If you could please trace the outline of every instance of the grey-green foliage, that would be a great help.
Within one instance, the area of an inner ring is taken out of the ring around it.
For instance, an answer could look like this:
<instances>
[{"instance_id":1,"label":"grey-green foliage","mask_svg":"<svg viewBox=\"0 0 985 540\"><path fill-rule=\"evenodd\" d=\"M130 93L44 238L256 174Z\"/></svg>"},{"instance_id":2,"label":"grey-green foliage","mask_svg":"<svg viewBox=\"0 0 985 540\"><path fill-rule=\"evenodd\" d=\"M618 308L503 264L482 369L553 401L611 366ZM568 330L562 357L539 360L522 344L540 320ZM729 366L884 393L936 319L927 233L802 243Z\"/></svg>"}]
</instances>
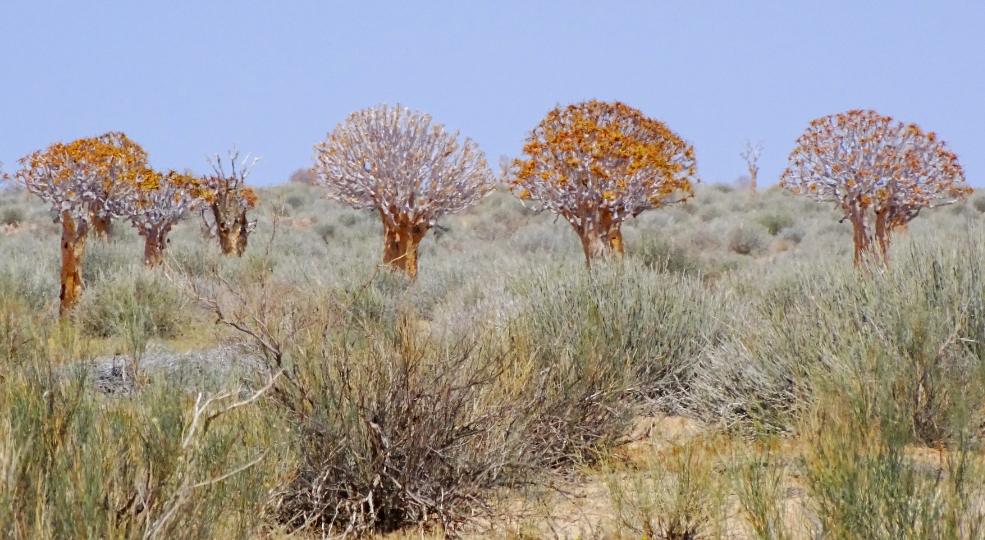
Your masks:
<instances>
[{"instance_id":1,"label":"grey-green foliage","mask_svg":"<svg viewBox=\"0 0 985 540\"><path fill-rule=\"evenodd\" d=\"M192 397L164 380L154 380L133 399L105 399L91 390L87 371L49 365L50 357L61 355L43 344L66 342L64 337L25 334L20 348L21 364L7 366L0 387L0 404L5 414L0 426L0 534L8 538L184 538L243 537L256 534L262 526L267 493L277 478L277 444L268 437L274 432L249 409L241 409L220 418L191 438ZM273 459L238 471L266 451Z\"/></svg>"},{"instance_id":2,"label":"grey-green foliage","mask_svg":"<svg viewBox=\"0 0 985 540\"><path fill-rule=\"evenodd\" d=\"M723 299L707 290L698 277L659 273L626 261L626 264L602 265L588 273L580 266L570 265L536 272L529 278L514 282L511 289L524 303L524 330L542 350L546 366L567 356L602 359L614 365L623 365L633 372L640 392L648 397L663 400L672 395L688 392L688 374L703 350L718 339L721 328L714 310L722 305Z\"/></svg>"},{"instance_id":3,"label":"grey-green foliage","mask_svg":"<svg viewBox=\"0 0 985 540\"><path fill-rule=\"evenodd\" d=\"M125 271L116 272L93 283L85 292L74 314L87 334L98 337L120 336L136 330L148 336L160 338L173 338L179 336L189 323L187 310L191 303L189 299L159 272L149 271L139 266L128 265Z\"/></svg>"},{"instance_id":4,"label":"grey-green foliage","mask_svg":"<svg viewBox=\"0 0 985 540\"><path fill-rule=\"evenodd\" d=\"M893 403L908 420L908 429L914 438L932 443L953 436L948 424L954 415L979 410L985 399L982 392L985 333L985 291L982 280L984 245L973 228L955 244L934 246L919 242L899 246L889 269L877 265L858 269L831 261L774 275L761 285L757 298L735 316L733 330L721 346L708 350L694 374L694 391L688 398L700 415L739 421L751 421L769 429L789 429L791 419L810 401L821 381L836 379L847 384L879 377L892 392Z\"/></svg>"}]
</instances>

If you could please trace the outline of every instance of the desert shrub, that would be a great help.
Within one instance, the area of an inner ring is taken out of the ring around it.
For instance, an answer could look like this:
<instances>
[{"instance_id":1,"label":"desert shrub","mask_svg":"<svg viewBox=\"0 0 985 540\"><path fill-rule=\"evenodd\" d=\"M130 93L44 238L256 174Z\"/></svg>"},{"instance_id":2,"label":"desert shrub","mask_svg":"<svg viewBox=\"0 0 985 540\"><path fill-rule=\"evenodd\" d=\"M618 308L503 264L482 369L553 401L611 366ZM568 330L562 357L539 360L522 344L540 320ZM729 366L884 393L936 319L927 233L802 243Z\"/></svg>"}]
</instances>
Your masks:
<instances>
[{"instance_id":1,"label":"desert shrub","mask_svg":"<svg viewBox=\"0 0 985 540\"><path fill-rule=\"evenodd\" d=\"M188 538L245 537L260 533L268 491L279 478L276 464L284 458L270 436L275 433L252 406L217 415L207 426L192 427L193 398L164 380L154 380L134 399L108 400L93 393L85 370L51 366L48 359L74 353L50 348L72 339L58 336L59 331L35 327L31 340L21 343L30 359L12 368L9 362L0 383L0 405L6 413L0 425L0 534L7 538ZM211 416L231 401L211 402L203 413Z\"/></svg>"},{"instance_id":2,"label":"desert shrub","mask_svg":"<svg viewBox=\"0 0 985 540\"><path fill-rule=\"evenodd\" d=\"M749 255L760 252L765 246L766 241L760 228L740 224L729 231L727 241L728 247L731 251L741 255Z\"/></svg>"},{"instance_id":3,"label":"desert shrub","mask_svg":"<svg viewBox=\"0 0 985 540\"><path fill-rule=\"evenodd\" d=\"M642 240L638 249L633 252L633 257L649 268L683 274L698 275L703 271L703 265L700 259L688 250L675 243L656 235L647 235Z\"/></svg>"},{"instance_id":4,"label":"desert shrub","mask_svg":"<svg viewBox=\"0 0 985 540\"><path fill-rule=\"evenodd\" d=\"M899 415L908 418L911 438L925 442L953 440L952 419L965 411L981 411L985 400L982 392L985 327L980 322L985 314L985 290L982 286L982 258L985 248L977 239L946 249L916 242L896 260L896 268L883 272L867 270L857 272L837 264L782 274L766 287L750 311L737 312L734 334L702 357L688 398L704 417L751 423L760 429L790 429L792 419L808 405L823 381L839 380L845 384L875 380L891 390L891 400Z\"/></svg>"},{"instance_id":5,"label":"desert shrub","mask_svg":"<svg viewBox=\"0 0 985 540\"><path fill-rule=\"evenodd\" d=\"M347 211L345 212L341 212L338 218L339 223L346 227L353 226L362 221L362 216L358 213L351 211Z\"/></svg>"},{"instance_id":6,"label":"desert shrub","mask_svg":"<svg viewBox=\"0 0 985 540\"><path fill-rule=\"evenodd\" d=\"M202 277L208 274L210 269L217 264L216 258L211 250L207 249L203 244L197 242L193 245L184 245L179 248L171 250L169 254L170 264L175 268L179 269L183 273L191 275L195 277Z\"/></svg>"},{"instance_id":7,"label":"desert shrub","mask_svg":"<svg viewBox=\"0 0 985 540\"><path fill-rule=\"evenodd\" d=\"M786 229L794 225L793 219L789 214L778 212L772 212L761 215L758 220L758 223L764 227L770 235L775 236L785 229Z\"/></svg>"},{"instance_id":8,"label":"desert shrub","mask_svg":"<svg viewBox=\"0 0 985 540\"><path fill-rule=\"evenodd\" d=\"M0 212L0 225L17 226L25 220L25 213L23 209L17 206L8 206L1 209Z\"/></svg>"},{"instance_id":9,"label":"desert shrub","mask_svg":"<svg viewBox=\"0 0 985 540\"><path fill-rule=\"evenodd\" d=\"M0 297L4 303L21 303L36 311L42 311L57 297L51 292L57 289L57 269L44 262L21 258L12 258L0 263Z\"/></svg>"},{"instance_id":10,"label":"desert shrub","mask_svg":"<svg viewBox=\"0 0 985 540\"><path fill-rule=\"evenodd\" d=\"M113 227L110 233L112 241L92 241L88 243L85 255L85 265L82 271L84 280L87 285L98 282L107 276L119 273L121 268L130 268L131 264L139 258L138 248L117 236L127 233L120 231L128 229L124 227Z\"/></svg>"},{"instance_id":11,"label":"desert shrub","mask_svg":"<svg viewBox=\"0 0 985 540\"><path fill-rule=\"evenodd\" d=\"M812 439L804 458L805 477L812 507L817 517L815 536L830 538L916 539L935 538L962 539L980 538L985 531L985 514L980 503L982 469L979 461L963 443L945 458L937 456L932 463L920 461L919 457L906 454L906 446L911 438L907 428L908 418L896 416L895 407L883 408L887 404L867 391L845 392L834 390L821 402L806 431Z\"/></svg>"},{"instance_id":12,"label":"desert shrub","mask_svg":"<svg viewBox=\"0 0 985 540\"><path fill-rule=\"evenodd\" d=\"M302 208L306 203L306 199L299 195L291 195L286 198L287 205L296 210Z\"/></svg>"},{"instance_id":13,"label":"desert shrub","mask_svg":"<svg viewBox=\"0 0 985 540\"><path fill-rule=\"evenodd\" d=\"M291 424L298 464L292 481L279 489L275 509L278 519L290 528L310 528L328 534L393 530L406 525L437 521L453 531L465 517L486 510L485 502L496 487L532 482L559 466L591 458L622 431L630 409L620 401L628 392L625 370L608 358L544 357L541 344L530 339L525 318L508 321L502 329L490 325L456 336L433 334L405 301L403 291L412 281L398 273L383 272L357 290L298 289L287 283L264 279L232 295L223 293L221 283L189 283L223 321L240 329L244 345L264 359L271 370L285 369L272 390L274 408Z\"/></svg>"},{"instance_id":14,"label":"desert shrub","mask_svg":"<svg viewBox=\"0 0 985 540\"><path fill-rule=\"evenodd\" d=\"M791 538L791 528L786 521L784 503L784 480L786 469L781 456L767 444L766 448L758 449L749 447L739 448L733 455L728 465L733 490L742 510L742 516L757 538L773 540L786 540Z\"/></svg>"},{"instance_id":15,"label":"desert shrub","mask_svg":"<svg viewBox=\"0 0 985 540\"><path fill-rule=\"evenodd\" d=\"M324 242L328 244L335 235L336 233L336 228L334 224L321 224L316 227L314 231L317 236Z\"/></svg>"},{"instance_id":16,"label":"desert shrub","mask_svg":"<svg viewBox=\"0 0 985 540\"><path fill-rule=\"evenodd\" d=\"M798 244L802 241L805 236L805 232L801 228L797 227L789 227L791 228L786 228L782 231L781 238L794 244Z\"/></svg>"},{"instance_id":17,"label":"desert shrub","mask_svg":"<svg viewBox=\"0 0 985 540\"><path fill-rule=\"evenodd\" d=\"M980 195L976 194L972 200L972 205L977 211L981 213L985 213L985 196Z\"/></svg>"},{"instance_id":18,"label":"desert shrub","mask_svg":"<svg viewBox=\"0 0 985 540\"><path fill-rule=\"evenodd\" d=\"M127 328L139 327L142 333L150 337L173 338L181 334L186 328L190 319L188 312L189 303L182 293L164 277L150 271L131 268L129 272L123 272L107 277L91 286L84 294L75 316L84 331L91 336L103 337L118 336Z\"/></svg>"},{"instance_id":19,"label":"desert shrub","mask_svg":"<svg viewBox=\"0 0 985 540\"><path fill-rule=\"evenodd\" d=\"M710 222L722 216L721 208L715 204L704 203L700 205L700 209L697 213L703 222Z\"/></svg>"},{"instance_id":20,"label":"desert shrub","mask_svg":"<svg viewBox=\"0 0 985 540\"><path fill-rule=\"evenodd\" d=\"M720 329L714 316L715 300L694 277L657 274L627 262L623 265L604 267L589 273L567 266L539 272L511 284L514 293L529 305L524 322L524 333L541 348L545 367L555 362L562 363L569 357L600 361L615 366L624 365L634 374L638 390L648 397L660 400L686 390L688 373L694 360L707 345L717 339Z\"/></svg>"},{"instance_id":21,"label":"desert shrub","mask_svg":"<svg viewBox=\"0 0 985 540\"><path fill-rule=\"evenodd\" d=\"M649 456L641 471L616 471L606 482L621 533L632 532L632 538L659 538L673 540L720 537L725 531L726 503L727 492L716 469L721 466L709 441L697 440L672 449L667 454Z\"/></svg>"}]
</instances>

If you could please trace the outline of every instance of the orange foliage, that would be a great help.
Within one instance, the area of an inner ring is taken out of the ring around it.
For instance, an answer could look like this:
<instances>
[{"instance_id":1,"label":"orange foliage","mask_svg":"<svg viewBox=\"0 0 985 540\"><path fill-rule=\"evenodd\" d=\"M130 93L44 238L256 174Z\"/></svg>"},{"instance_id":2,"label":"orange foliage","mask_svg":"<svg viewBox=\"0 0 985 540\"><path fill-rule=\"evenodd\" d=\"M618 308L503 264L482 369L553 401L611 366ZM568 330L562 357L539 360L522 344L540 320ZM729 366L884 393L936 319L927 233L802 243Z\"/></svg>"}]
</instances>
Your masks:
<instances>
[{"instance_id":1,"label":"orange foliage","mask_svg":"<svg viewBox=\"0 0 985 540\"><path fill-rule=\"evenodd\" d=\"M638 110L619 102L609 103L594 100L552 109L531 133L523 147L524 157L514 161L510 170L510 183L514 192L521 200L534 202L537 207L549 210L567 219L585 243L587 259L621 247L617 237L620 223L649 209L668 203L677 194L683 199L691 196L697 177L693 148L661 122L646 117Z\"/></svg>"},{"instance_id":2,"label":"orange foliage","mask_svg":"<svg viewBox=\"0 0 985 540\"><path fill-rule=\"evenodd\" d=\"M58 213L67 212L85 228L95 215L103 216L116 213L114 206L134 196L140 191L152 191L158 187L159 176L148 168L146 152L123 133L111 132L99 136L79 139L69 143L55 143L45 150L32 153L20 160L21 167L15 178L30 191L51 204Z\"/></svg>"}]
</instances>

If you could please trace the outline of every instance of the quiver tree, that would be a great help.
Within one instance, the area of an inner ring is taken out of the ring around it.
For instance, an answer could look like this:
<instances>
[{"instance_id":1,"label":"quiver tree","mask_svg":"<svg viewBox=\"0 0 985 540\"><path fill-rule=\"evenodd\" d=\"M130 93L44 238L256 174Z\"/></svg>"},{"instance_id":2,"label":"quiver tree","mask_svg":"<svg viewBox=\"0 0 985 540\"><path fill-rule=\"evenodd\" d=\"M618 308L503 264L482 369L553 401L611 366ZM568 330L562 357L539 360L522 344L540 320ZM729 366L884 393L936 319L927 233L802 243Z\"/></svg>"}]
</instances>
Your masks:
<instances>
[{"instance_id":1,"label":"quiver tree","mask_svg":"<svg viewBox=\"0 0 985 540\"><path fill-rule=\"evenodd\" d=\"M746 164L749 181L748 187L751 193L755 194L757 190L757 183L759 168L759 162L764 148L762 143L753 144L747 140L744 148L740 153L740 157L744 160Z\"/></svg>"},{"instance_id":2,"label":"quiver tree","mask_svg":"<svg viewBox=\"0 0 985 540\"><path fill-rule=\"evenodd\" d=\"M138 192L149 188L145 152L122 133L111 132L97 137L79 139L68 144L56 143L45 150L32 153L20 160L21 168L16 174L16 180L29 191L50 204L56 218L62 224L60 313L65 314L77 301L83 288L81 268L88 233L96 220L121 215L129 200Z\"/></svg>"},{"instance_id":3,"label":"quiver tree","mask_svg":"<svg viewBox=\"0 0 985 540\"><path fill-rule=\"evenodd\" d=\"M472 140L464 137L460 142L458 132L449 132L441 125L433 122L429 115L404 108L382 105L353 113L330 133L326 140L316 146L316 163L314 169L319 183L327 188L329 197L356 208L379 212L384 228L383 262L416 277L418 245L432 226L444 215L461 211L472 205L493 188L494 179L482 152Z\"/></svg>"},{"instance_id":4,"label":"quiver tree","mask_svg":"<svg viewBox=\"0 0 985 540\"><path fill-rule=\"evenodd\" d=\"M623 254L621 223L646 210L686 199L692 194L692 183L696 181L696 165L692 147L661 122L646 117L639 111L620 102L608 103L594 100L553 109L529 135L523 147L524 157L514 160L508 175L512 190L523 201L531 201L537 210L546 209L566 219L581 238L587 265L595 258Z\"/></svg>"},{"instance_id":5,"label":"quiver tree","mask_svg":"<svg viewBox=\"0 0 985 540\"><path fill-rule=\"evenodd\" d=\"M781 185L794 193L805 195L821 202L835 202L853 227L854 261L858 265L865 254L876 247L884 260L888 260L890 237L894 230L903 228L924 209L953 203L967 197L971 193L956 155L932 132L925 132L915 124L904 124L870 110L852 110L847 112L823 117L813 120L790 155L788 166L781 177Z\"/></svg>"},{"instance_id":6,"label":"quiver tree","mask_svg":"<svg viewBox=\"0 0 985 540\"><path fill-rule=\"evenodd\" d=\"M128 199L123 212L137 231L144 239L144 264L151 267L159 266L163 260L169 234L173 226L190 210L207 200L211 194L203 190L201 182L197 178L172 171L163 174L148 170L147 176L148 189L140 191L135 197Z\"/></svg>"},{"instance_id":7,"label":"quiver tree","mask_svg":"<svg viewBox=\"0 0 985 540\"><path fill-rule=\"evenodd\" d=\"M255 222L251 222L248 218L247 212L256 207L258 200L256 193L244 184L257 160L248 156L241 159L238 151L230 151L228 158L228 168L219 155L213 156L210 161L212 173L203 177L201 181L201 198L207 201L207 207L203 209L203 219L206 214L211 214L212 223L223 254L233 254L240 256L245 252L249 235L255 227Z\"/></svg>"}]
</instances>

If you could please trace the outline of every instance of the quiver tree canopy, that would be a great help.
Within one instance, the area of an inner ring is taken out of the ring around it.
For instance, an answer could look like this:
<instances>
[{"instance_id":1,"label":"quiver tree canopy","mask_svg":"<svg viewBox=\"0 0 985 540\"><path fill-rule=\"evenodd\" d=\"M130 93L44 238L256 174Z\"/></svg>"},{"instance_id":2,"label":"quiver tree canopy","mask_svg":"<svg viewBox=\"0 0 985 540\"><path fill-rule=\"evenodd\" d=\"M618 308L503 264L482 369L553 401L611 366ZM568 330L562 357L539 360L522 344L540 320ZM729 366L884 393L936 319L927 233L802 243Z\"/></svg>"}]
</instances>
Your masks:
<instances>
[{"instance_id":1,"label":"quiver tree canopy","mask_svg":"<svg viewBox=\"0 0 985 540\"><path fill-rule=\"evenodd\" d=\"M444 215L459 212L472 205L493 188L494 180L483 153L473 141L448 131L428 115L399 106L382 105L354 112L330 133L325 141L317 145L314 170L320 184L327 189L329 197L355 208L377 211L381 217L385 230L384 262L415 276L417 269L417 247L429 229Z\"/></svg>"},{"instance_id":2,"label":"quiver tree canopy","mask_svg":"<svg viewBox=\"0 0 985 540\"><path fill-rule=\"evenodd\" d=\"M203 203L211 202L212 192L204 189L200 180L192 176L172 171L160 173L148 169L147 174L152 176L153 189L140 190L135 197L128 199L125 212L134 227L145 240L144 261L147 266L157 266L162 262L167 242L167 237L173 226L190 210Z\"/></svg>"},{"instance_id":3,"label":"quiver tree canopy","mask_svg":"<svg viewBox=\"0 0 985 540\"><path fill-rule=\"evenodd\" d=\"M87 235L95 221L124 215L132 199L140 192L155 188L153 175L148 175L147 156L142 148L122 133L110 132L96 137L84 138L68 143L55 143L45 150L32 153L20 160L21 167L14 178L29 191L48 203L62 225L61 312L65 313L75 304L83 288L81 269Z\"/></svg>"},{"instance_id":4,"label":"quiver tree canopy","mask_svg":"<svg viewBox=\"0 0 985 540\"><path fill-rule=\"evenodd\" d=\"M877 244L883 257L887 257L890 235L894 230L902 228L923 209L957 202L972 193L956 156L934 132L925 132L915 124L905 124L871 110L853 110L812 120L789 157L789 163L781 178L781 185L794 193L805 195L818 201L836 202L853 227L855 262L859 262L866 251Z\"/></svg>"},{"instance_id":5,"label":"quiver tree canopy","mask_svg":"<svg viewBox=\"0 0 985 540\"><path fill-rule=\"evenodd\" d=\"M546 209L566 219L581 237L587 261L599 256L622 253L620 223L647 210L689 197L697 180L693 148L661 122L646 117L638 110L619 102L610 103L593 100L552 109L528 137L523 148L524 156L513 161L508 174L512 190L521 199L539 210Z\"/></svg>"}]
</instances>

